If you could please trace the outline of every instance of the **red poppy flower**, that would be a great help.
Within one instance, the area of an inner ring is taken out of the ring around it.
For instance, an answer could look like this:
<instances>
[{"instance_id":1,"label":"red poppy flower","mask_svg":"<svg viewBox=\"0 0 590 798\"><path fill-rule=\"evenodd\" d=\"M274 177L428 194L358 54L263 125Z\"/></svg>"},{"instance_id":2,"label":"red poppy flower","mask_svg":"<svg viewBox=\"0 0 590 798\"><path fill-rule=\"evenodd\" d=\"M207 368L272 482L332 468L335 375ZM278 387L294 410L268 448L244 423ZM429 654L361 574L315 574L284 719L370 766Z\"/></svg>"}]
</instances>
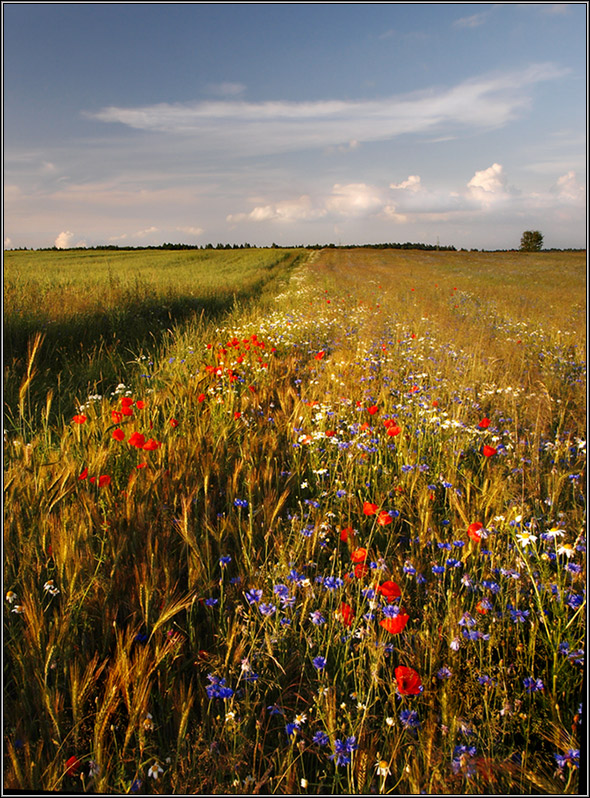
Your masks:
<instances>
[{"instance_id":1,"label":"red poppy flower","mask_svg":"<svg viewBox=\"0 0 590 798\"><path fill-rule=\"evenodd\" d=\"M387 525L391 523L393 519L391 515L387 511L383 510L379 514L377 520L377 524L383 526Z\"/></svg>"},{"instance_id":2,"label":"red poppy flower","mask_svg":"<svg viewBox=\"0 0 590 798\"><path fill-rule=\"evenodd\" d=\"M483 524L479 522L474 522L470 524L467 530L467 533L470 539L471 539L475 542L481 542L481 536L480 531L483 527Z\"/></svg>"},{"instance_id":3,"label":"red poppy flower","mask_svg":"<svg viewBox=\"0 0 590 798\"><path fill-rule=\"evenodd\" d=\"M123 406L120 411L122 415L128 417L133 416L133 411L131 407L129 406Z\"/></svg>"},{"instance_id":4,"label":"red poppy flower","mask_svg":"<svg viewBox=\"0 0 590 798\"><path fill-rule=\"evenodd\" d=\"M493 456L497 453L497 449L488 445L484 445L483 448L483 455L487 458L489 458Z\"/></svg>"},{"instance_id":5,"label":"red poppy flower","mask_svg":"<svg viewBox=\"0 0 590 798\"><path fill-rule=\"evenodd\" d=\"M387 434L392 437L394 437L400 434L401 433L401 429L399 426L395 425L390 425L387 430Z\"/></svg>"},{"instance_id":6,"label":"red poppy flower","mask_svg":"<svg viewBox=\"0 0 590 798\"><path fill-rule=\"evenodd\" d=\"M380 621L380 625L392 634L398 634L402 632L406 625L409 619L409 615L402 609L398 615L394 617L385 617Z\"/></svg>"},{"instance_id":7,"label":"red poppy flower","mask_svg":"<svg viewBox=\"0 0 590 798\"><path fill-rule=\"evenodd\" d=\"M351 554L351 561L355 563L359 563L364 562L367 558L367 548L359 548L354 550Z\"/></svg>"},{"instance_id":8,"label":"red poppy flower","mask_svg":"<svg viewBox=\"0 0 590 798\"><path fill-rule=\"evenodd\" d=\"M326 430L325 433L326 437L332 437L335 435L335 431L333 430Z\"/></svg>"},{"instance_id":9,"label":"red poppy flower","mask_svg":"<svg viewBox=\"0 0 590 798\"><path fill-rule=\"evenodd\" d=\"M325 352L326 351L322 350L315 355L315 359L318 360L320 360L324 358Z\"/></svg>"},{"instance_id":10,"label":"red poppy flower","mask_svg":"<svg viewBox=\"0 0 590 798\"><path fill-rule=\"evenodd\" d=\"M480 614L487 614L488 610L488 606L480 600L476 605L475 610Z\"/></svg>"},{"instance_id":11,"label":"red poppy flower","mask_svg":"<svg viewBox=\"0 0 590 798\"><path fill-rule=\"evenodd\" d=\"M369 566L365 563L360 563L355 566L354 573L356 578L361 578L368 574L370 570Z\"/></svg>"},{"instance_id":12,"label":"red poppy flower","mask_svg":"<svg viewBox=\"0 0 590 798\"><path fill-rule=\"evenodd\" d=\"M162 444L154 439L150 438L143 444L142 449L148 451L152 451L158 449Z\"/></svg>"},{"instance_id":13,"label":"red poppy flower","mask_svg":"<svg viewBox=\"0 0 590 798\"><path fill-rule=\"evenodd\" d=\"M240 411L235 411L234 413L234 417L235 419L239 419L241 416L242 415Z\"/></svg>"},{"instance_id":14,"label":"red poppy flower","mask_svg":"<svg viewBox=\"0 0 590 798\"><path fill-rule=\"evenodd\" d=\"M376 514L378 509L378 505L365 501L363 505L363 514L370 516Z\"/></svg>"},{"instance_id":15,"label":"red poppy flower","mask_svg":"<svg viewBox=\"0 0 590 798\"><path fill-rule=\"evenodd\" d=\"M121 406L124 407L128 407L132 405L134 400L130 397L126 396L122 397L121 398Z\"/></svg>"},{"instance_id":16,"label":"red poppy flower","mask_svg":"<svg viewBox=\"0 0 590 798\"><path fill-rule=\"evenodd\" d=\"M481 429L486 429L489 427L490 423L490 419L486 417L485 417L480 420L478 427Z\"/></svg>"},{"instance_id":17,"label":"red poppy flower","mask_svg":"<svg viewBox=\"0 0 590 798\"><path fill-rule=\"evenodd\" d=\"M122 441L125 439L125 434L123 430L119 428L118 428L113 431L112 436L115 440Z\"/></svg>"},{"instance_id":18,"label":"red poppy flower","mask_svg":"<svg viewBox=\"0 0 590 798\"><path fill-rule=\"evenodd\" d=\"M353 529L349 527L345 528L343 528L340 532L340 540L343 542L347 542L349 538L353 533Z\"/></svg>"},{"instance_id":19,"label":"red poppy flower","mask_svg":"<svg viewBox=\"0 0 590 798\"><path fill-rule=\"evenodd\" d=\"M377 592L380 593L390 602L397 598L401 597L401 590L398 584L393 581L388 580L377 587Z\"/></svg>"},{"instance_id":20,"label":"red poppy flower","mask_svg":"<svg viewBox=\"0 0 590 798\"><path fill-rule=\"evenodd\" d=\"M79 480L83 480L87 478L88 474L88 468L86 467L79 476L78 479Z\"/></svg>"},{"instance_id":21,"label":"red poppy flower","mask_svg":"<svg viewBox=\"0 0 590 798\"><path fill-rule=\"evenodd\" d=\"M202 393L197 397L197 401L200 403L202 403L205 399L206 398L204 393Z\"/></svg>"},{"instance_id":22,"label":"red poppy flower","mask_svg":"<svg viewBox=\"0 0 590 798\"><path fill-rule=\"evenodd\" d=\"M87 418L86 416L81 414L76 414L72 419L73 423L82 424L86 422Z\"/></svg>"},{"instance_id":23,"label":"red poppy flower","mask_svg":"<svg viewBox=\"0 0 590 798\"><path fill-rule=\"evenodd\" d=\"M379 411L379 409L377 405L373 405L368 408L368 410L369 414L374 415L378 413Z\"/></svg>"},{"instance_id":24,"label":"red poppy flower","mask_svg":"<svg viewBox=\"0 0 590 798\"><path fill-rule=\"evenodd\" d=\"M78 759L74 754L66 762L66 775L73 776L79 771L82 766L81 762Z\"/></svg>"},{"instance_id":25,"label":"red poppy flower","mask_svg":"<svg viewBox=\"0 0 590 798\"><path fill-rule=\"evenodd\" d=\"M342 621L345 626L351 626L354 615L352 608L349 604L342 602L340 609L337 613L337 615Z\"/></svg>"},{"instance_id":26,"label":"red poppy flower","mask_svg":"<svg viewBox=\"0 0 590 798\"><path fill-rule=\"evenodd\" d=\"M142 448L145 443L145 439L144 435L138 432L134 432L130 437L128 441L129 445L134 446L138 448Z\"/></svg>"},{"instance_id":27,"label":"red poppy flower","mask_svg":"<svg viewBox=\"0 0 590 798\"><path fill-rule=\"evenodd\" d=\"M439 406L439 402L436 400L435 399L432 403L432 407L437 407Z\"/></svg>"},{"instance_id":28,"label":"red poppy flower","mask_svg":"<svg viewBox=\"0 0 590 798\"><path fill-rule=\"evenodd\" d=\"M145 407L145 402L142 400L138 400L136 403L136 407L139 409L144 409Z\"/></svg>"},{"instance_id":29,"label":"red poppy flower","mask_svg":"<svg viewBox=\"0 0 590 798\"><path fill-rule=\"evenodd\" d=\"M395 676L399 694L402 695L418 695L421 691L422 683L419 674L411 668L404 666L398 666L395 670Z\"/></svg>"},{"instance_id":30,"label":"red poppy flower","mask_svg":"<svg viewBox=\"0 0 590 798\"><path fill-rule=\"evenodd\" d=\"M370 424L369 426L368 422L364 422L360 427L360 430L364 431L369 430L371 429Z\"/></svg>"},{"instance_id":31,"label":"red poppy flower","mask_svg":"<svg viewBox=\"0 0 590 798\"><path fill-rule=\"evenodd\" d=\"M141 463L136 466L137 469L142 469L147 467L147 463Z\"/></svg>"},{"instance_id":32,"label":"red poppy flower","mask_svg":"<svg viewBox=\"0 0 590 798\"><path fill-rule=\"evenodd\" d=\"M111 477L108 475L102 475L99 477L98 484L99 488L101 488L109 485L111 481Z\"/></svg>"},{"instance_id":33,"label":"red poppy flower","mask_svg":"<svg viewBox=\"0 0 590 798\"><path fill-rule=\"evenodd\" d=\"M171 418L169 421L170 425L174 428L178 426L178 420L174 418Z\"/></svg>"}]
</instances>

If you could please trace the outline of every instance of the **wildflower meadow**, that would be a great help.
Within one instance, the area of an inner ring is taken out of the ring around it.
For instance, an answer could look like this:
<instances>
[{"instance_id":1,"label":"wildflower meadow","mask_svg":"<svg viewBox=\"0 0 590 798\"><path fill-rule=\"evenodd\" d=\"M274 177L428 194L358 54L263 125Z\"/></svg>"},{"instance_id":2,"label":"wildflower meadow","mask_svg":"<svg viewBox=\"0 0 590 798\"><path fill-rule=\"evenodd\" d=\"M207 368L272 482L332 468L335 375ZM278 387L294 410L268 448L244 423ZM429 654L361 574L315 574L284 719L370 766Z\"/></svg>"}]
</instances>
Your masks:
<instances>
[{"instance_id":1,"label":"wildflower meadow","mask_svg":"<svg viewBox=\"0 0 590 798\"><path fill-rule=\"evenodd\" d=\"M44 336L30 344L4 425L4 789L150 794L576 794L579 790L585 716L583 674L586 620L586 448L585 253L478 253L330 248L266 262L265 280L251 279L252 293L209 313L202 308L176 322L171 317L159 338L126 345L111 381L74 387L43 368ZM46 399L35 393L36 374L55 380ZM48 412L59 395L60 415Z\"/></svg>"}]
</instances>

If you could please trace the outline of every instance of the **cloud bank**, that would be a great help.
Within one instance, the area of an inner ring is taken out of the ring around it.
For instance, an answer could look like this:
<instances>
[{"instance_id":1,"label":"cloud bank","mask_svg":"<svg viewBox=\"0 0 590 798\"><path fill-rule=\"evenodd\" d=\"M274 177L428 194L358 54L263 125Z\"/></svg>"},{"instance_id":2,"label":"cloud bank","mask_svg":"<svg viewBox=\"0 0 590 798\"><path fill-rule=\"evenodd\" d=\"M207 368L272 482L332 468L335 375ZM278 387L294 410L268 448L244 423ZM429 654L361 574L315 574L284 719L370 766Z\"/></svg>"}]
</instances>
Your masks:
<instances>
[{"instance_id":1,"label":"cloud bank","mask_svg":"<svg viewBox=\"0 0 590 798\"><path fill-rule=\"evenodd\" d=\"M541 82L560 78L569 72L550 63L539 63L517 72L496 73L464 81L451 88L435 89L378 99L353 101L331 100L308 102L273 101L253 102L231 99L172 104L164 103L133 108L111 106L95 111L83 111L84 117L106 123L118 123L134 129L193 138L196 146L204 146L213 151L229 151L235 154L272 154L299 150L348 146L365 142L385 140L408 134L429 134L464 127L487 129L500 127L521 114L531 103L526 90Z\"/></svg>"}]
</instances>

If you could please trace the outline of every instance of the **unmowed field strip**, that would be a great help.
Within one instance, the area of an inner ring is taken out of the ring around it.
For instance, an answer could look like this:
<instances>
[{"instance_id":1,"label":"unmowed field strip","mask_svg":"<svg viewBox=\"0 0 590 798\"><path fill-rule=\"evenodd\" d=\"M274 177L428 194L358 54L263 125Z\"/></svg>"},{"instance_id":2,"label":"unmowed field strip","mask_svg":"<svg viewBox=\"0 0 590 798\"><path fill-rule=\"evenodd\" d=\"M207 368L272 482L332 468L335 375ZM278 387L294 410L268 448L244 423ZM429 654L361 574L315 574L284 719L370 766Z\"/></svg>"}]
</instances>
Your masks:
<instances>
[{"instance_id":1,"label":"unmowed field strip","mask_svg":"<svg viewBox=\"0 0 590 798\"><path fill-rule=\"evenodd\" d=\"M16 400L8 405L4 451L5 788L111 793L308 794L575 794L580 787L586 566L585 531L585 253L457 253L330 249L319 252L269 250L219 253L178 287L182 324L170 313L163 330L125 344L88 325L97 309L78 303L73 268L92 254L70 252L60 288L46 287L56 310L45 323L71 331L85 317L96 358L113 366L98 387L75 376L85 354L54 351L45 339L6 364ZM112 257L110 271L87 289L90 304L117 274L131 314L143 283L133 284L142 253ZM226 304L188 308L181 298L208 293L212 264L222 273L225 257L235 257ZM22 319L39 303L23 283L14 286ZM155 308L169 292L164 270L150 283ZM19 326L9 312L8 329Z\"/></svg>"}]
</instances>

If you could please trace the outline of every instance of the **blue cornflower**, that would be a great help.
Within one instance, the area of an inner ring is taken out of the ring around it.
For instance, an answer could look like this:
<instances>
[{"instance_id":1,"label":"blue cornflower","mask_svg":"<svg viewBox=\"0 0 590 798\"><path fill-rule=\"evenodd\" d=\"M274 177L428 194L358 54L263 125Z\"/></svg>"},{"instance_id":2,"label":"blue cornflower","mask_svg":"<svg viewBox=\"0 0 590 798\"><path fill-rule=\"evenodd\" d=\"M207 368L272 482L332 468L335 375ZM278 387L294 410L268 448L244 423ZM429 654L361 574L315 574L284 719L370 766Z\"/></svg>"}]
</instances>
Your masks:
<instances>
[{"instance_id":1,"label":"blue cornflower","mask_svg":"<svg viewBox=\"0 0 590 798\"><path fill-rule=\"evenodd\" d=\"M282 584L278 584L273 587L273 592L281 598L285 597L289 595L289 589L287 585Z\"/></svg>"},{"instance_id":2,"label":"blue cornflower","mask_svg":"<svg viewBox=\"0 0 590 798\"><path fill-rule=\"evenodd\" d=\"M312 739L313 743L320 746L324 746L328 744L329 738L327 734L323 731L319 731L314 734Z\"/></svg>"},{"instance_id":3,"label":"blue cornflower","mask_svg":"<svg viewBox=\"0 0 590 798\"><path fill-rule=\"evenodd\" d=\"M326 619L319 610L315 610L309 615L311 622L315 625L321 625L325 623Z\"/></svg>"},{"instance_id":4,"label":"blue cornflower","mask_svg":"<svg viewBox=\"0 0 590 798\"><path fill-rule=\"evenodd\" d=\"M259 605L259 609L260 613L264 616L272 616L276 611L276 606L272 604L263 603Z\"/></svg>"},{"instance_id":5,"label":"blue cornflower","mask_svg":"<svg viewBox=\"0 0 590 798\"><path fill-rule=\"evenodd\" d=\"M530 614L530 611L526 610L520 610L509 608L512 621L516 624L517 623L524 623L526 619Z\"/></svg>"},{"instance_id":6,"label":"blue cornflower","mask_svg":"<svg viewBox=\"0 0 590 798\"><path fill-rule=\"evenodd\" d=\"M334 753L329 758L333 760L336 759L336 764L339 766L343 766L350 763L350 754L358 748L355 736L347 738L345 742L337 738L334 742Z\"/></svg>"},{"instance_id":7,"label":"blue cornflower","mask_svg":"<svg viewBox=\"0 0 590 798\"><path fill-rule=\"evenodd\" d=\"M422 576L424 575L420 573L417 573L416 576L416 580L417 584L423 584L427 582L426 577Z\"/></svg>"},{"instance_id":8,"label":"blue cornflower","mask_svg":"<svg viewBox=\"0 0 590 798\"><path fill-rule=\"evenodd\" d=\"M462 562L461 561L454 558L449 558L446 562L447 567L452 568L457 568L462 566Z\"/></svg>"},{"instance_id":9,"label":"blue cornflower","mask_svg":"<svg viewBox=\"0 0 590 798\"><path fill-rule=\"evenodd\" d=\"M416 711L407 709L400 712L399 718L404 728L411 730L418 729L421 724Z\"/></svg>"},{"instance_id":10,"label":"blue cornflower","mask_svg":"<svg viewBox=\"0 0 590 798\"><path fill-rule=\"evenodd\" d=\"M544 682L540 679L535 679L532 677L527 677L523 680L523 684L528 693L532 693L538 691L542 691L544 688Z\"/></svg>"},{"instance_id":11,"label":"blue cornflower","mask_svg":"<svg viewBox=\"0 0 590 798\"><path fill-rule=\"evenodd\" d=\"M561 643L560 642L558 649L559 653L566 655L568 655L570 651L570 646L569 642L565 641Z\"/></svg>"},{"instance_id":12,"label":"blue cornflower","mask_svg":"<svg viewBox=\"0 0 590 798\"><path fill-rule=\"evenodd\" d=\"M225 686L226 682L225 678L221 678L210 673L206 678L211 682L206 688L207 695L209 699L217 698L226 699L233 696L234 692L231 688Z\"/></svg>"},{"instance_id":13,"label":"blue cornflower","mask_svg":"<svg viewBox=\"0 0 590 798\"><path fill-rule=\"evenodd\" d=\"M465 544L465 542L461 540L455 540L457 541L453 541L453 546L457 547L458 548L462 548Z\"/></svg>"},{"instance_id":14,"label":"blue cornflower","mask_svg":"<svg viewBox=\"0 0 590 798\"><path fill-rule=\"evenodd\" d=\"M447 666L442 666L437 673L437 677L442 680L443 679L447 679L451 677L452 676L452 672L450 670Z\"/></svg>"},{"instance_id":15,"label":"blue cornflower","mask_svg":"<svg viewBox=\"0 0 590 798\"><path fill-rule=\"evenodd\" d=\"M568 764L576 768L579 768L579 749L569 749L565 754L561 754L557 753L553 755L558 765L559 769L563 769L567 763Z\"/></svg>"},{"instance_id":16,"label":"blue cornflower","mask_svg":"<svg viewBox=\"0 0 590 798\"><path fill-rule=\"evenodd\" d=\"M245 593L245 597L249 604L258 603L261 599L264 592L260 589L251 589Z\"/></svg>"},{"instance_id":17,"label":"blue cornflower","mask_svg":"<svg viewBox=\"0 0 590 798\"><path fill-rule=\"evenodd\" d=\"M289 737L295 734L298 727L296 723L292 722L290 722L285 725L285 732L287 735Z\"/></svg>"},{"instance_id":18,"label":"blue cornflower","mask_svg":"<svg viewBox=\"0 0 590 798\"><path fill-rule=\"evenodd\" d=\"M476 753L476 746L457 745L454 750L451 764L453 773L455 774L462 772L468 777L474 776L476 772L476 768L474 764L473 759Z\"/></svg>"},{"instance_id":19,"label":"blue cornflower","mask_svg":"<svg viewBox=\"0 0 590 798\"><path fill-rule=\"evenodd\" d=\"M491 677L485 674L483 674L477 677L477 681L482 685L489 686L495 686L495 682L491 679Z\"/></svg>"},{"instance_id":20,"label":"blue cornflower","mask_svg":"<svg viewBox=\"0 0 590 798\"><path fill-rule=\"evenodd\" d=\"M408 561L406 561L403 567L403 572L408 575L412 576L416 574L416 570L412 563Z\"/></svg>"},{"instance_id":21,"label":"blue cornflower","mask_svg":"<svg viewBox=\"0 0 590 798\"><path fill-rule=\"evenodd\" d=\"M432 572L437 575L443 574L445 570L445 566L439 566L436 565L432 566Z\"/></svg>"},{"instance_id":22,"label":"blue cornflower","mask_svg":"<svg viewBox=\"0 0 590 798\"><path fill-rule=\"evenodd\" d=\"M347 494L345 490L344 490L341 489L336 492L336 496L337 498L341 498L346 497Z\"/></svg>"},{"instance_id":23,"label":"blue cornflower","mask_svg":"<svg viewBox=\"0 0 590 798\"><path fill-rule=\"evenodd\" d=\"M239 508L247 508L248 506L248 501L249 500L236 498L234 501L234 506L235 506Z\"/></svg>"},{"instance_id":24,"label":"blue cornflower","mask_svg":"<svg viewBox=\"0 0 590 798\"><path fill-rule=\"evenodd\" d=\"M582 605L584 601L584 597L580 594L570 592L566 600L566 604L572 609L577 609Z\"/></svg>"},{"instance_id":25,"label":"blue cornflower","mask_svg":"<svg viewBox=\"0 0 590 798\"><path fill-rule=\"evenodd\" d=\"M322 670L325 668L326 664L326 659L322 656L316 656L312 661L312 662L314 666L317 670Z\"/></svg>"},{"instance_id":26,"label":"blue cornflower","mask_svg":"<svg viewBox=\"0 0 590 798\"><path fill-rule=\"evenodd\" d=\"M389 618L393 618L397 617L400 613L400 608L398 605L388 604L382 608L383 615Z\"/></svg>"},{"instance_id":27,"label":"blue cornflower","mask_svg":"<svg viewBox=\"0 0 590 798\"><path fill-rule=\"evenodd\" d=\"M225 555L220 558L219 563L219 564L222 568L226 566L230 563L232 559L230 555Z\"/></svg>"},{"instance_id":28,"label":"blue cornflower","mask_svg":"<svg viewBox=\"0 0 590 798\"><path fill-rule=\"evenodd\" d=\"M331 590L342 587L344 585L344 581L339 577L330 577L323 578L323 585L326 589Z\"/></svg>"},{"instance_id":29,"label":"blue cornflower","mask_svg":"<svg viewBox=\"0 0 590 798\"><path fill-rule=\"evenodd\" d=\"M283 715L284 715L284 710L281 708L275 703L275 704L268 706L267 705L267 710L271 716L278 714Z\"/></svg>"},{"instance_id":30,"label":"blue cornflower","mask_svg":"<svg viewBox=\"0 0 590 798\"><path fill-rule=\"evenodd\" d=\"M490 636L489 634L485 634L480 631L476 630L472 630L464 628L462 632L463 636L467 639L472 641L480 639L487 641L489 640Z\"/></svg>"},{"instance_id":31,"label":"blue cornflower","mask_svg":"<svg viewBox=\"0 0 590 798\"><path fill-rule=\"evenodd\" d=\"M213 597L206 599L205 602L204 602L206 606L210 607L214 606L218 604L218 599Z\"/></svg>"},{"instance_id":32,"label":"blue cornflower","mask_svg":"<svg viewBox=\"0 0 590 798\"><path fill-rule=\"evenodd\" d=\"M473 618L469 612L465 612L461 618L457 623L461 626L470 627L474 627L477 623L476 619Z\"/></svg>"},{"instance_id":33,"label":"blue cornflower","mask_svg":"<svg viewBox=\"0 0 590 798\"><path fill-rule=\"evenodd\" d=\"M451 551L451 544L447 542L438 542L437 545L439 549L448 550L446 551Z\"/></svg>"}]
</instances>

